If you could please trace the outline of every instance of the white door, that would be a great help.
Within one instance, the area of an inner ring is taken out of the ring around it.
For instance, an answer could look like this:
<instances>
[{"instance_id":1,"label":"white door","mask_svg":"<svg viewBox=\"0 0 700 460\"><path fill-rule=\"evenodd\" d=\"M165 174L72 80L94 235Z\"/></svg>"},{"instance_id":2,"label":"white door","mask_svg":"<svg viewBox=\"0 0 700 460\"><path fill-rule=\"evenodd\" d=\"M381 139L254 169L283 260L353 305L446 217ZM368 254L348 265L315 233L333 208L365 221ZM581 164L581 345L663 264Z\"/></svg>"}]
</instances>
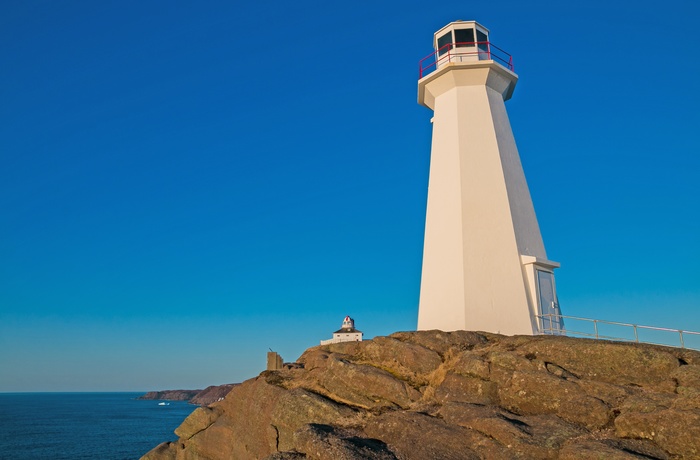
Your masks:
<instances>
[{"instance_id":1,"label":"white door","mask_svg":"<svg viewBox=\"0 0 700 460\"><path fill-rule=\"evenodd\" d=\"M549 334L560 334L563 329L563 321L557 299L553 273L541 270L537 270L538 289L540 314L541 318L540 324L542 332Z\"/></svg>"}]
</instances>

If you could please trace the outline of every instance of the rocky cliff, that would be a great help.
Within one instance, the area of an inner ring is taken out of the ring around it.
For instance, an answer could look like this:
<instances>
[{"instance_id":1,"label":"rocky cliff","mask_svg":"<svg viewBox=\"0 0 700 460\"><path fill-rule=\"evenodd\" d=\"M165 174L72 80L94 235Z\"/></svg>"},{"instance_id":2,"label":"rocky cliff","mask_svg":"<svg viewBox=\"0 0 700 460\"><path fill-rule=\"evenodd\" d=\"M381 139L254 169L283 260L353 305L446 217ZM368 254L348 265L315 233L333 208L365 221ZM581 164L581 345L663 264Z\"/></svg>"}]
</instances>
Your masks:
<instances>
[{"instance_id":1,"label":"rocky cliff","mask_svg":"<svg viewBox=\"0 0 700 460\"><path fill-rule=\"evenodd\" d=\"M367 341L317 346L306 351L295 365L279 371L268 371L235 387L222 401L195 410L175 431L179 441L161 444L142 458L147 460L226 459L319 459L327 460L378 459L428 460L441 459L700 459L700 353L658 346L607 342L551 336L504 336L484 333L427 331L395 334Z\"/></svg>"}]
</instances>

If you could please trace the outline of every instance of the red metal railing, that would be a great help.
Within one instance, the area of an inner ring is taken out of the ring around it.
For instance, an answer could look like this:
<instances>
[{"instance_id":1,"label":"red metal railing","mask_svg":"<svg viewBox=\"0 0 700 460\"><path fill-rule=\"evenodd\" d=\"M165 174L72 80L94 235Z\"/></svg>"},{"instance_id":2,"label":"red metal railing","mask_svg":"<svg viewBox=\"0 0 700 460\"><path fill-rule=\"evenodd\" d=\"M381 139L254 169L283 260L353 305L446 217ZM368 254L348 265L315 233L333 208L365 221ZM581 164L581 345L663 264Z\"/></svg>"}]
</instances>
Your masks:
<instances>
[{"instance_id":1,"label":"red metal railing","mask_svg":"<svg viewBox=\"0 0 700 460\"><path fill-rule=\"evenodd\" d=\"M514 72L512 56L508 53L487 41L485 42L469 42L449 43L419 61L419 79L427 75L436 70L438 66L451 62L459 62L477 60L493 60Z\"/></svg>"}]
</instances>

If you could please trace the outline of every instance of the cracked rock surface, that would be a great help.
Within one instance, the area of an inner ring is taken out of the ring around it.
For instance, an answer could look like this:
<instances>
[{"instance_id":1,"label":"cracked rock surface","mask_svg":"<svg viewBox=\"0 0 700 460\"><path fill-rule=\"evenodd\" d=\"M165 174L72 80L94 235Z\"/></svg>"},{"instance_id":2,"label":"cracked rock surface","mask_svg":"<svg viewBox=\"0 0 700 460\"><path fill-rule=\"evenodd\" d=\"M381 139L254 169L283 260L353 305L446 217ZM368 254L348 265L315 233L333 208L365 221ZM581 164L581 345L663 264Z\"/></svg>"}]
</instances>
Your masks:
<instances>
[{"instance_id":1,"label":"cracked rock surface","mask_svg":"<svg viewBox=\"0 0 700 460\"><path fill-rule=\"evenodd\" d=\"M643 344L606 342L555 336L507 336L477 332L422 331L397 333L367 341L311 347L299 359L297 365L277 371L267 371L233 388L224 400L195 410L175 431L178 441L161 444L141 458L148 460L232 459L307 460L576 459L700 459L700 352Z\"/></svg>"}]
</instances>

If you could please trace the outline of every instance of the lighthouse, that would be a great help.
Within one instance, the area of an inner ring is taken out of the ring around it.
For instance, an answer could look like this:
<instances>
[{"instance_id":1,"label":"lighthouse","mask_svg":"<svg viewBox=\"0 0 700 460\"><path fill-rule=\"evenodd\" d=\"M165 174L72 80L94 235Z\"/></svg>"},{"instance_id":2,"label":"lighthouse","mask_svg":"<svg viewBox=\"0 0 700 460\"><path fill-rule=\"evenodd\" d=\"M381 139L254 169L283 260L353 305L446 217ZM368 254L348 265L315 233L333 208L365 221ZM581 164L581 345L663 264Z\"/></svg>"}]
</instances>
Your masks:
<instances>
[{"instance_id":1,"label":"lighthouse","mask_svg":"<svg viewBox=\"0 0 700 460\"><path fill-rule=\"evenodd\" d=\"M562 333L563 325L557 298L554 271L560 263L548 260L520 159L504 103L512 96L518 79L511 56L490 42L488 29L474 21L455 21L434 33L434 52L419 63L418 102L433 111L433 128L418 320L418 330L471 330L508 334Z\"/></svg>"},{"instance_id":2,"label":"lighthouse","mask_svg":"<svg viewBox=\"0 0 700 460\"><path fill-rule=\"evenodd\" d=\"M320 345L326 345L336 343L354 341L362 342L363 338L363 333L355 328L355 322L350 316L346 316L343 320L341 329L338 330L333 333L333 339L321 340Z\"/></svg>"}]
</instances>

